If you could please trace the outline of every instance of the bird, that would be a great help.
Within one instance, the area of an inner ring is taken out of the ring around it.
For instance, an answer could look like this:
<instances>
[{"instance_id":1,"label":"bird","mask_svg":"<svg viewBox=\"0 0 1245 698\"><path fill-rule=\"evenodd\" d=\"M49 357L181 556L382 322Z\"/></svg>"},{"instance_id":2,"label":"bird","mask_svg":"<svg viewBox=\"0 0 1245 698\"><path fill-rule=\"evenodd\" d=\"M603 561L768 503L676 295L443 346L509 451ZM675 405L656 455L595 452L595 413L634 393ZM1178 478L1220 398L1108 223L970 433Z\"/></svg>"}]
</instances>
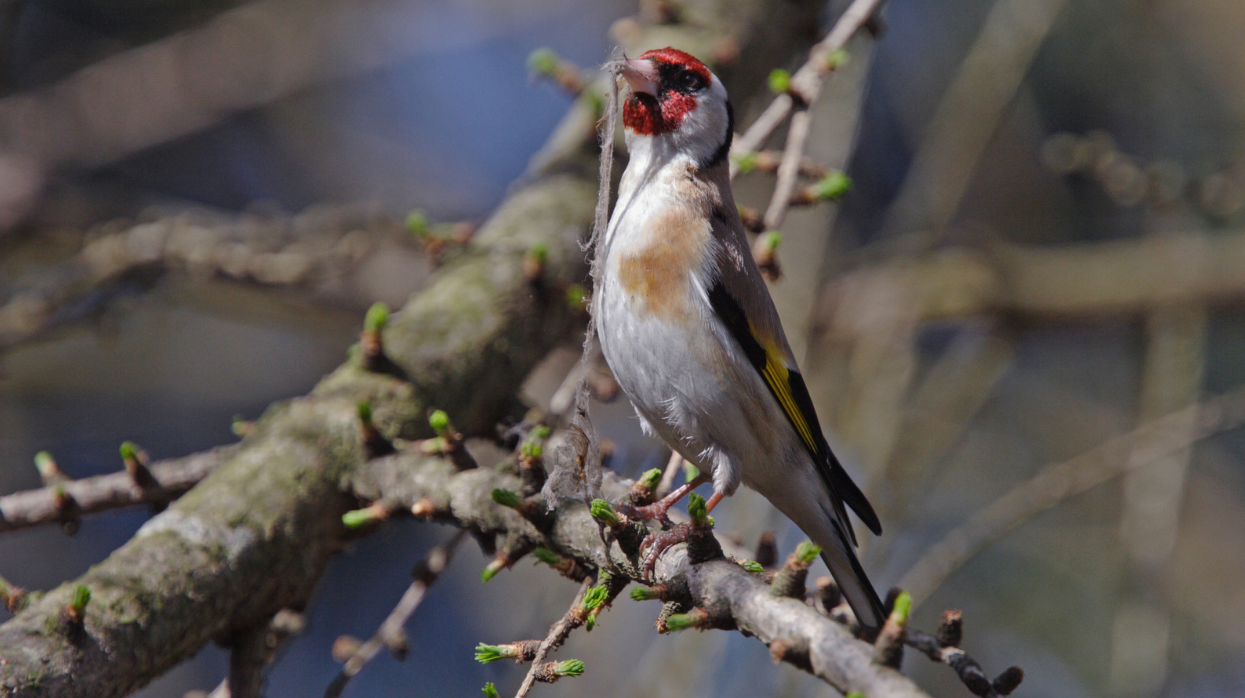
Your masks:
<instances>
[{"instance_id":1,"label":"bird","mask_svg":"<svg viewBox=\"0 0 1245 698\"><path fill-rule=\"evenodd\" d=\"M752 256L731 189L728 158L734 131L733 111L724 85L702 62L684 51L667 47L622 60L619 72L630 88L621 112L629 157L597 260L604 267L594 306L601 350L616 380L633 405L644 433L661 439L703 474L648 508L645 514L662 520L671 505L696 486L712 481L709 510L744 484L760 493L813 540L864 631L876 633L886 618L883 607L855 552L856 538L845 505L876 535L882 534L877 514L830 448L767 287Z\"/></svg>"}]
</instances>

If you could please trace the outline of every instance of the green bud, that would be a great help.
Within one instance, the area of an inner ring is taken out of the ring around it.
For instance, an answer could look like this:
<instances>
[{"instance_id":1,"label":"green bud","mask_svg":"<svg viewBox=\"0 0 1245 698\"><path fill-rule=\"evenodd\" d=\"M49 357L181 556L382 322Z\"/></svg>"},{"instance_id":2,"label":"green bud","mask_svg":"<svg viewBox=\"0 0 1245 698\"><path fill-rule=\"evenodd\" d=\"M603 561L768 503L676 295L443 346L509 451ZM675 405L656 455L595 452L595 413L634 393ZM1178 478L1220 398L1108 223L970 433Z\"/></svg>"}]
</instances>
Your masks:
<instances>
[{"instance_id":1,"label":"green bud","mask_svg":"<svg viewBox=\"0 0 1245 698\"><path fill-rule=\"evenodd\" d=\"M552 671L554 676L563 677L576 677L583 674L585 667L584 663L579 660L572 659L563 661L555 665Z\"/></svg>"},{"instance_id":2,"label":"green bud","mask_svg":"<svg viewBox=\"0 0 1245 698\"><path fill-rule=\"evenodd\" d=\"M481 663L485 664L504 659L513 658L517 656L517 651L513 646L507 645L490 645L483 643L479 643L475 649L475 660Z\"/></svg>"},{"instance_id":3,"label":"green bud","mask_svg":"<svg viewBox=\"0 0 1245 698\"><path fill-rule=\"evenodd\" d=\"M521 448L521 452L523 456L531 460L537 460L543 458L543 444L538 440L529 438L522 443Z\"/></svg>"},{"instance_id":4,"label":"green bud","mask_svg":"<svg viewBox=\"0 0 1245 698\"><path fill-rule=\"evenodd\" d=\"M688 513L694 524L699 523L707 523L708 515L705 498L694 492L688 495L688 506L687 504Z\"/></svg>"},{"instance_id":5,"label":"green bud","mask_svg":"<svg viewBox=\"0 0 1245 698\"><path fill-rule=\"evenodd\" d=\"M543 242L537 242L530 247L527 254L536 262L542 265L546 263L548 259L549 249L547 244Z\"/></svg>"},{"instance_id":6,"label":"green bud","mask_svg":"<svg viewBox=\"0 0 1245 698\"><path fill-rule=\"evenodd\" d=\"M499 559L495 559L484 568L481 574L481 581L485 583L489 582L498 573L505 568L505 563Z\"/></svg>"},{"instance_id":7,"label":"green bud","mask_svg":"<svg viewBox=\"0 0 1245 698\"><path fill-rule=\"evenodd\" d=\"M850 60L850 54L846 51L841 49L830 53L826 56L825 63L827 70L835 70L847 64Z\"/></svg>"},{"instance_id":8,"label":"green bud","mask_svg":"<svg viewBox=\"0 0 1245 698\"><path fill-rule=\"evenodd\" d=\"M649 587L637 586L632 588L629 595L632 600L636 601L659 600L659 597L655 591Z\"/></svg>"},{"instance_id":9,"label":"green bud","mask_svg":"<svg viewBox=\"0 0 1245 698\"><path fill-rule=\"evenodd\" d=\"M782 241L782 233L778 231L768 231L760 236L760 243L763 249L772 252L777 250Z\"/></svg>"},{"instance_id":10,"label":"green bud","mask_svg":"<svg viewBox=\"0 0 1245 698\"><path fill-rule=\"evenodd\" d=\"M853 184L852 179L840 171L832 171L811 186L817 199L830 201L838 200L852 188Z\"/></svg>"},{"instance_id":11,"label":"green bud","mask_svg":"<svg viewBox=\"0 0 1245 698\"><path fill-rule=\"evenodd\" d=\"M486 698L501 698L496 688L492 682L487 682L484 686L482 690Z\"/></svg>"},{"instance_id":12,"label":"green bud","mask_svg":"<svg viewBox=\"0 0 1245 698\"><path fill-rule=\"evenodd\" d=\"M695 626L695 619L689 614L680 614L671 614L666 620L666 626L668 631L674 632L683 630Z\"/></svg>"},{"instance_id":13,"label":"green bud","mask_svg":"<svg viewBox=\"0 0 1245 698\"><path fill-rule=\"evenodd\" d=\"M902 591L896 598L890 618L900 626L906 626L913 602L911 594L906 591Z\"/></svg>"},{"instance_id":14,"label":"green bud","mask_svg":"<svg viewBox=\"0 0 1245 698\"><path fill-rule=\"evenodd\" d=\"M690 482L696 479L700 475L700 471L695 465L688 461L684 461L683 465L685 480L686 482Z\"/></svg>"},{"instance_id":15,"label":"green bud","mask_svg":"<svg viewBox=\"0 0 1245 698\"><path fill-rule=\"evenodd\" d=\"M771 91L777 94L783 94L789 91L791 86L791 76L790 72L784 69L775 69L768 75L768 85Z\"/></svg>"},{"instance_id":16,"label":"green bud","mask_svg":"<svg viewBox=\"0 0 1245 698\"><path fill-rule=\"evenodd\" d=\"M251 424L240 414L237 414L233 416L231 423L231 431L237 436L241 437L245 435Z\"/></svg>"},{"instance_id":17,"label":"green bud","mask_svg":"<svg viewBox=\"0 0 1245 698\"><path fill-rule=\"evenodd\" d=\"M591 611L604 603L608 595L608 588L604 585L600 585L591 588L586 592L582 600L581 605L584 611Z\"/></svg>"},{"instance_id":18,"label":"green bud","mask_svg":"<svg viewBox=\"0 0 1245 698\"><path fill-rule=\"evenodd\" d=\"M865 694L861 692L857 691L851 691L844 696L844 698L866 698Z\"/></svg>"},{"instance_id":19,"label":"green bud","mask_svg":"<svg viewBox=\"0 0 1245 698\"><path fill-rule=\"evenodd\" d=\"M47 480L61 475L61 472L49 451L40 451L34 457L34 463L42 480L47 481Z\"/></svg>"},{"instance_id":20,"label":"green bud","mask_svg":"<svg viewBox=\"0 0 1245 698\"><path fill-rule=\"evenodd\" d=\"M356 529L384 518L382 510L374 506L347 512L342 516L342 522L345 527L349 529Z\"/></svg>"},{"instance_id":21,"label":"green bud","mask_svg":"<svg viewBox=\"0 0 1245 698\"><path fill-rule=\"evenodd\" d=\"M655 491L660 482L661 478L663 474L661 469L654 468L643 473L639 479L638 483L650 492Z\"/></svg>"},{"instance_id":22,"label":"green bud","mask_svg":"<svg viewBox=\"0 0 1245 698\"><path fill-rule=\"evenodd\" d=\"M88 587L84 585L77 585L73 592L70 606L75 613L80 614L84 611L89 602L91 597L91 593Z\"/></svg>"},{"instance_id":23,"label":"green bud","mask_svg":"<svg viewBox=\"0 0 1245 698\"><path fill-rule=\"evenodd\" d=\"M582 309L586 306L587 298L587 292L585 288L582 284L575 283L568 286L566 294L566 299L569 306L573 309Z\"/></svg>"},{"instance_id":24,"label":"green bud","mask_svg":"<svg viewBox=\"0 0 1245 698\"><path fill-rule=\"evenodd\" d=\"M125 460L138 460L139 447L131 441L125 441L120 446L119 450L121 457Z\"/></svg>"},{"instance_id":25,"label":"green bud","mask_svg":"<svg viewBox=\"0 0 1245 698\"><path fill-rule=\"evenodd\" d=\"M361 423L366 424L372 424L373 414L372 407L369 402L362 401L357 404L357 414Z\"/></svg>"},{"instance_id":26,"label":"green bud","mask_svg":"<svg viewBox=\"0 0 1245 698\"><path fill-rule=\"evenodd\" d=\"M542 425L537 425L529 434L521 446L521 452L523 456L531 460L538 460L542 458L543 454L543 443L550 435L552 431L548 426Z\"/></svg>"},{"instance_id":27,"label":"green bud","mask_svg":"<svg viewBox=\"0 0 1245 698\"><path fill-rule=\"evenodd\" d=\"M738 563L745 570L752 573L760 573L764 572L764 567L759 562L751 560L743 560Z\"/></svg>"},{"instance_id":28,"label":"green bud","mask_svg":"<svg viewBox=\"0 0 1245 698\"><path fill-rule=\"evenodd\" d=\"M556 73L561 62L560 57L551 49L547 47L543 47L535 50L527 57L527 67L529 72L534 75L542 77L548 77L552 76Z\"/></svg>"},{"instance_id":29,"label":"green bud","mask_svg":"<svg viewBox=\"0 0 1245 698\"><path fill-rule=\"evenodd\" d=\"M368 310L365 316L365 330L370 333L378 333L382 331L388 322L390 311L389 307L383 302L376 302Z\"/></svg>"},{"instance_id":30,"label":"green bud","mask_svg":"<svg viewBox=\"0 0 1245 698\"><path fill-rule=\"evenodd\" d=\"M538 561L550 566L555 566L561 562L560 558L555 553L544 548L537 548L532 551L532 556L538 560Z\"/></svg>"},{"instance_id":31,"label":"green bud","mask_svg":"<svg viewBox=\"0 0 1245 698\"><path fill-rule=\"evenodd\" d=\"M431 227L428 219L424 211L420 209L414 209L408 213L405 223L408 231L417 238L424 238L428 236Z\"/></svg>"},{"instance_id":32,"label":"green bud","mask_svg":"<svg viewBox=\"0 0 1245 698\"><path fill-rule=\"evenodd\" d=\"M429 424L438 435L445 436L450 427L450 421L447 413L442 410L436 410L429 416Z\"/></svg>"},{"instance_id":33,"label":"green bud","mask_svg":"<svg viewBox=\"0 0 1245 698\"><path fill-rule=\"evenodd\" d=\"M519 509L522 505L522 501L518 494L510 490L501 488L492 489L492 498L494 502L502 506L514 509Z\"/></svg>"},{"instance_id":34,"label":"green bud","mask_svg":"<svg viewBox=\"0 0 1245 698\"><path fill-rule=\"evenodd\" d=\"M590 511L593 518L606 525L612 526L619 524L621 520L618 515L609 503L602 499L594 499L590 505Z\"/></svg>"},{"instance_id":35,"label":"green bud","mask_svg":"<svg viewBox=\"0 0 1245 698\"><path fill-rule=\"evenodd\" d=\"M813 562L821 552L821 548L817 546L809 541L802 541L796 548L797 559L802 562L807 564Z\"/></svg>"},{"instance_id":36,"label":"green bud","mask_svg":"<svg viewBox=\"0 0 1245 698\"><path fill-rule=\"evenodd\" d=\"M740 174L747 174L755 170L759 160L759 155L755 152L748 152L730 155L737 167Z\"/></svg>"}]
</instances>

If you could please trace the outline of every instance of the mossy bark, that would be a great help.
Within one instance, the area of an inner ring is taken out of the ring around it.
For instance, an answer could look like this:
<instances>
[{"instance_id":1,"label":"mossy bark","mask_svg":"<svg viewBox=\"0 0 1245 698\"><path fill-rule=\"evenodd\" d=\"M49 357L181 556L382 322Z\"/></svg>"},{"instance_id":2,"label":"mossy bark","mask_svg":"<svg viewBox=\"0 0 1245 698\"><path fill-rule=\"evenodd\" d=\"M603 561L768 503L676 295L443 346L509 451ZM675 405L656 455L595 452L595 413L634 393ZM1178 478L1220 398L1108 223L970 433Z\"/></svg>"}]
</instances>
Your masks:
<instances>
[{"instance_id":1,"label":"mossy bark","mask_svg":"<svg viewBox=\"0 0 1245 698\"><path fill-rule=\"evenodd\" d=\"M583 278L583 255L578 245L591 222L596 195L595 107L592 99L579 99L527 176L474 239L471 252L438 274L432 284L392 317L384 335L385 350L397 369L389 373L368 373L350 361L323 379L308 396L273 405L206 479L150 522L130 541L78 579L51 590L0 628L0 695L103 698L128 694L196 652L211 640L226 642L267 622L279 609L302 608L327 561L351 534L341 525L341 515L357 504L356 494L399 498L403 487L420 487L446 508L477 513L458 522L476 529L535 539L539 535L529 522L490 501L493 486L519 487L489 469L456 473L445 463L420 456L420 468L393 469L387 485L366 489L363 474L377 477L382 465L411 456L367 461L361 442L355 405L364 399L372 404L375 425L387 436L428 436L427 410L444 408L464 434L486 434L511 405L521 381L550 348L574 335L582 320L564 300L564 284ZM754 0L688 0L685 17L698 21L698 27L656 27L637 42L693 46L711 56L715 42L730 41L745 55L785 55L791 39L815 28L816 2L781 3L776 10ZM558 518L551 534L558 550L594 566L607 563L610 556L585 508ZM66 632L58 617L78 584L92 592L82 633ZM538 243L549 251L542 278L534 283L523 274L523 256ZM763 70L742 62L741 80L755 84Z\"/></svg>"},{"instance_id":2,"label":"mossy bark","mask_svg":"<svg viewBox=\"0 0 1245 698\"><path fill-rule=\"evenodd\" d=\"M572 335L580 322L556 288L583 275L578 241L592 220L595 186L589 178L565 173L537 180L515 193L480 233L473 253L439 275L429 287L392 318L385 335L386 352L402 370L405 379L367 372L348 362L324 379L308 396L272 406L214 472L139 531L134 538L80 578L51 591L0 628L0 687L5 695L122 696L191 656L211 640L221 640L264 623L280 608L302 608L327 561L347 536L340 517L358 502L342 484L364 462L356 406L361 399L372 402L375 422L387 435L428 436L426 412L433 407L446 409L466 433L485 433L505 410L526 374L554 345ZM92 590L83 635L75 641L55 621L79 583ZM545 278L534 284L521 273L524 252L539 241L551 251Z\"/></svg>"}]
</instances>

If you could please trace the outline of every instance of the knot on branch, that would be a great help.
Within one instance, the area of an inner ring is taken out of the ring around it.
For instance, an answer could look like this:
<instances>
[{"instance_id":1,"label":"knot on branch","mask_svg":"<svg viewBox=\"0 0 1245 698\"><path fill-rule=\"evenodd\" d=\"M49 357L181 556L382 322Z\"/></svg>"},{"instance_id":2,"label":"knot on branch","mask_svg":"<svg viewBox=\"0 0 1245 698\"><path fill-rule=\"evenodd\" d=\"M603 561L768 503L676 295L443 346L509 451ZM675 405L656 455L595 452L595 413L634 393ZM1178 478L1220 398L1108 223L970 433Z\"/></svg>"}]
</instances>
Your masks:
<instances>
[{"instance_id":1,"label":"knot on branch","mask_svg":"<svg viewBox=\"0 0 1245 698\"><path fill-rule=\"evenodd\" d=\"M518 471L519 476L523 483L523 491L525 495L532 495L541 491L546 480L546 473L544 465L544 445L551 433L551 429L544 425L537 425L532 429L524 440L519 444Z\"/></svg>"},{"instance_id":2,"label":"knot on branch","mask_svg":"<svg viewBox=\"0 0 1245 698\"><path fill-rule=\"evenodd\" d=\"M773 580L770 591L771 596L804 599L806 592L806 579L809 567L821 552L819 547L808 541L804 541L799 544L794 552L789 555L782 568L778 571Z\"/></svg>"},{"instance_id":3,"label":"knot on branch","mask_svg":"<svg viewBox=\"0 0 1245 698\"><path fill-rule=\"evenodd\" d=\"M464 436L455 429L447 413L442 410L435 410L430 413L428 423L437 435L432 438L418 442L420 450L424 453L431 455L441 455L447 457L459 471L475 468L477 464L466 448Z\"/></svg>"},{"instance_id":4,"label":"knot on branch","mask_svg":"<svg viewBox=\"0 0 1245 698\"><path fill-rule=\"evenodd\" d=\"M360 425L360 435L364 452L368 459L389 455L395 452L393 444L380 433L373 421L373 410L370 402L362 401L357 404L357 414Z\"/></svg>"},{"instance_id":5,"label":"knot on branch","mask_svg":"<svg viewBox=\"0 0 1245 698\"><path fill-rule=\"evenodd\" d=\"M907 592L900 592L895 598L891 612L875 640L873 658L873 662L899 670L903 656L903 646L902 642L912 604L912 596Z\"/></svg>"},{"instance_id":6,"label":"knot on branch","mask_svg":"<svg viewBox=\"0 0 1245 698\"><path fill-rule=\"evenodd\" d=\"M535 549L535 545L522 536L515 534L507 536L505 542L492 561L482 570L481 581L487 583L499 572L512 566L520 559Z\"/></svg>"},{"instance_id":7,"label":"knot on branch","mask_svg":"<svg viewBox=\"0 0 1245 698\"><path fill-rule=\"evenodd\" d=\"M546 564L565 577L577 582L582 582L591 572L573 558L559 555L545 548L538 547L531 552L538 562Z\"/></svg>"},{"instance_id":8,"label":"knot on branch","mask_svg":"<svg viewBox=\"0 0 1245 698\"><path fill-rule=\"evenodd\" d=\"M687 540L688 563L695 564L722 558L723 554L721 547L713 532L714 520L708 513L706 501L701 495L694 492L688 495L688 513L691 519L689 526Z\"/></svg>"},{"instance_id":9,"label":"knot on branch","mask_svg":"<svg viewBox=\"0 0 1245 698\"><path fill-rule=\"evenodd\" d=\"M809 655L808 640L798 639L789 641L781 640L776 640L770 643L769 648L772 661L776 664L786 662L804 671L813 671Z\"/></svg>"}]
</instances>

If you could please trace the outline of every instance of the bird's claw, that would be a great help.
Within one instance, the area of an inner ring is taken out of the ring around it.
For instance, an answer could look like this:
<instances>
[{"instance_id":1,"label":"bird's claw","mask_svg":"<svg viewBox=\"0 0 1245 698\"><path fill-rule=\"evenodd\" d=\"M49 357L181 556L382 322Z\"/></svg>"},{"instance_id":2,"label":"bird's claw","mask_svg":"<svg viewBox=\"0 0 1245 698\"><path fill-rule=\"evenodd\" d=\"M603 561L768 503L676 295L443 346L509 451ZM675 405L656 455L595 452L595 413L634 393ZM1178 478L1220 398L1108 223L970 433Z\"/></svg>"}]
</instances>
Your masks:
<instances>
[{"instance_id":1,"label":"bird's claw","mask_svg":"<svg viewBox=\"0 0 1245 698\"><path fill-rule=\"evenodd\" d=\"M677 544L687 542L689 538L691 529L689 524L685 523L674 526L668 530L647 536L641 544L639 552L643 557L642 571L645 580L652 581L657 560L664 551Z\"/></svg>"},{"instance_id":2,"label":"bird's claw","mask_svg":"<svg viewBox=\"0 0 1245 698\"><path fill-rule=\"evenodd\" d=\"M651 504L643 506L626 506L620 508L632 521L644 521L655 520L665 529L672 527L673 523L668 516L668 512L675 502L662 499Z\"/></svg>"}]
</instances>

